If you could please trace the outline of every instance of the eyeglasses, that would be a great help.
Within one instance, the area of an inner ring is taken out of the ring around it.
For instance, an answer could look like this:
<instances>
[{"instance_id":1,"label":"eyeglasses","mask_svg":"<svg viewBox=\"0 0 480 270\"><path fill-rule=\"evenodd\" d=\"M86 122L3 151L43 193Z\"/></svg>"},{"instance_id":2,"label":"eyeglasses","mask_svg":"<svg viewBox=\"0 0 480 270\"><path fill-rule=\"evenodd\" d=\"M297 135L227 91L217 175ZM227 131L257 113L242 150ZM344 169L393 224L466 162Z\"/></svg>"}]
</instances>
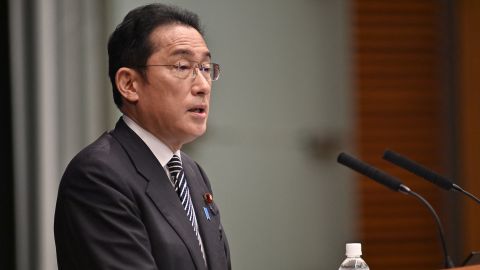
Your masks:
<instances>
[{"instance_id":1,"label":"eyeglasses","mask_svg":"<svg viewBox=\"0 0 480 270\"><path fill-rule=\"evenodd\" d=\"M173 76L182 79L186 79L191 74L192 78L195 78L197 74L197 68L203 76L207 81L214 81L218 80L220 73L220 68L219 64L213 63L199 63L183 60L173 65L160 64L156 64L146 65L142 67L159 66L170 67L170 72L171 70Z\"/></svg>"}]
</instances>

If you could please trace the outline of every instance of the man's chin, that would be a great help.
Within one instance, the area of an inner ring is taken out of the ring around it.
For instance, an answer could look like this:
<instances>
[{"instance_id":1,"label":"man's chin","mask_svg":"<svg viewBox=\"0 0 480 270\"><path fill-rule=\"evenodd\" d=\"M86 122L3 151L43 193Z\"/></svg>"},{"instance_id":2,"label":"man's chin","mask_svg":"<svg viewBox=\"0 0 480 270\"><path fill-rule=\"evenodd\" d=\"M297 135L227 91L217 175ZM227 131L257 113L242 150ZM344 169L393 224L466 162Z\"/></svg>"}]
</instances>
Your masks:
<instances>
[{"instance_id":1,"label":"man's chin","mask_svg":"<svg viewBox=\"0 0 480 270\"><path fill-rule=\"evenodd\" d=\"M206 127L203 128L196 131L194 136L195 138L195 139L200 137L204 135L206 132Z\"/></svg>"},{"instance_id":2,"label":"man's chin","mask_svg":"<svg viewBox=\"0 0 480 270\"><path fill-rule=\"evenodd\" d=\"M191 142L204 135L206 131L206 126L199 126L201 127L196 127L188 132L189 135L187 136L185 144Z\"/></svg>"}]
</instances>

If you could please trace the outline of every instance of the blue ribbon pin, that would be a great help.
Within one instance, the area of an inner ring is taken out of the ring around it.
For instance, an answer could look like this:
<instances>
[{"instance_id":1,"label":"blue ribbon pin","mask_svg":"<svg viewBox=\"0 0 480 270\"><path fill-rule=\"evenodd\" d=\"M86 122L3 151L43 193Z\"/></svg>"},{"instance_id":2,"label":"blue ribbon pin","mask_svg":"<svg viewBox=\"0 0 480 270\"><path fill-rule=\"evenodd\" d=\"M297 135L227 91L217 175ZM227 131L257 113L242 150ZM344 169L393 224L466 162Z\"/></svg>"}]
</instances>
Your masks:
<instances>
[{"instance_id":1,"label":"blue ribbon pin","mask_svg":"<svg viewBox=\"0 0 480 270\"><path fill-rule=\"evenodd\" d=\"M207 219L208 220L212 219L210 217L209 211L207 207L203 207L204 212Z\"/></svg>"}]
</instances>

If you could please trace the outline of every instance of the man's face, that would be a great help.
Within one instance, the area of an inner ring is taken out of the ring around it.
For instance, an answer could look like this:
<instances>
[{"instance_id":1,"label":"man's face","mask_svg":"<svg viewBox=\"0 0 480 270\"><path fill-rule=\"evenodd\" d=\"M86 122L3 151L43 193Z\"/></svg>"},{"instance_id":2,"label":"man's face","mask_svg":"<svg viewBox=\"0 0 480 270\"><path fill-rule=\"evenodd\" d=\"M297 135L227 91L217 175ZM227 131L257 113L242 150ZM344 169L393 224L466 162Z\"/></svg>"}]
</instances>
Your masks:
<instances>
[{"instance_id":1,"label":"man's face","mask_svg":"<svg viewBox=\"0 0 480 270\"><path fill-rule=\"evenodd\" d=\"M173 75L172 67L162 66L148 66L152 65L175 65L184 60L199 63L210 63L210 54L204 39L198 31L191 27L174 24L175 25L160 26L150 34L150 41L153 45L153 53L147 61L146 79L138 83L137 119L143 127L165 143L173 150L177 150L184 144L189 142L202 135L206 130L209 107L211 84L197 69L195 79L190 75L185 79L178 78Z\"/></svg>"}]
</instances>

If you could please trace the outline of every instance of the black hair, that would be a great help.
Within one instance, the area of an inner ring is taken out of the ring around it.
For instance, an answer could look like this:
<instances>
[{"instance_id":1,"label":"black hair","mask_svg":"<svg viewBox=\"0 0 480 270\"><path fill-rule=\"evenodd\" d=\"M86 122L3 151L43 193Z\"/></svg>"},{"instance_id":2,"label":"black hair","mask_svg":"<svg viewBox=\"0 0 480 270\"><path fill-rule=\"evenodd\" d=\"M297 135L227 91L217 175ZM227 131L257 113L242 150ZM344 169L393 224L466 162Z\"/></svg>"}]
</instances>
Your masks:
<instances>
[{"instance_id":1,"label":"black hair","mask_svg":"<svg viewBox=\"0 0 480 270\"><path fill-rule=\"evenodd\" d=\"M138 71L145 77L144 71L141 67L145 66L148 59L154 52L154 46L150 39L150 35L157 27L166 25L177 24L193 27L203 36L198 15L190 11L174 6L157 3L138 7L130 11L116 28L109 38L108 45L109 69L109 75L112 86L113 96L114 101L119 109L122 105L122 99L115 82L115 77L118 70L122 67L128 67Z\"/></svg>"}]
</instances>

